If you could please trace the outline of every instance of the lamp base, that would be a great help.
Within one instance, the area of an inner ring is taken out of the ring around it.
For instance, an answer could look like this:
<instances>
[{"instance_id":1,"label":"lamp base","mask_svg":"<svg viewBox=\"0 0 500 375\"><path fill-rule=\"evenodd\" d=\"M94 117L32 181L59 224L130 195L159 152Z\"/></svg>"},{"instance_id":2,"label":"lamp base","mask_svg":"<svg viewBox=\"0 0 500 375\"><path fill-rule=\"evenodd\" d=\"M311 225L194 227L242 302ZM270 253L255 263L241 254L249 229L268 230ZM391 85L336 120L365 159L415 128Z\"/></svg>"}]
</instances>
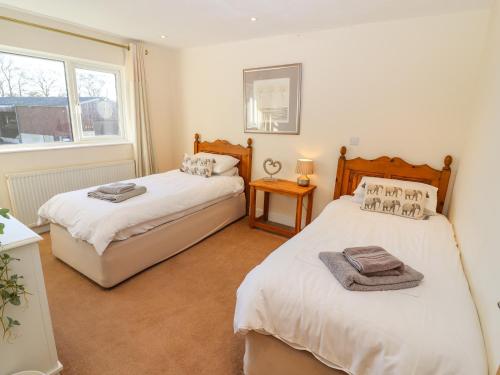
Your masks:
<instances>
[{"instance_id":1,"label":"lamp base","mask_svg":"<svg viewBox=\"0 0 500 375\"><path fill-rule=\"evenodd\" d=\"M309 186L310 182L309 176L303 175L297 178L297 185L305 187Z\"/></svg>"},{"instance_id":2,"label":"lamp base","mask_svg":"<svg viewBox=\"0 0 500 375\"><path fill-rule=\"evenodd\" d=\"M261 179L264 181L269 182L273 182L278 180L279 179L269 176L271 177L265 177Z\"/></svg>"}]
</instances>

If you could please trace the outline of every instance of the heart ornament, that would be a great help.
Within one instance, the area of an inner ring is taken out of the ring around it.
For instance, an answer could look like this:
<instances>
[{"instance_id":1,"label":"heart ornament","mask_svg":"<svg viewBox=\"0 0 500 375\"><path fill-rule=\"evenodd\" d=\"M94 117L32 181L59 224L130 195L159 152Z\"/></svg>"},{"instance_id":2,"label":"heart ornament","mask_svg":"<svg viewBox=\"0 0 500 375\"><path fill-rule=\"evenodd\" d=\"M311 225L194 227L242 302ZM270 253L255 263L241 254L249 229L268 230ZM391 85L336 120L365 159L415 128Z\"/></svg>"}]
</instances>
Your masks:
<instances>
[{"instance_id":1,"label":"heart ornament","mask_svg":"<svg viewBox=\"0 0 500 375\"><path fill-rule=\"evenodd\" d=\"M263 168L265 172L270 176L265 178L264 179L268 181L272 181L276 179L272 177L276 174L279 173L282 168L282 165L280 161L275 161L270 158L266 158L263 164ZM268 167L275 168L273 171L269 171Z\"/></svg>"}]
</instances>

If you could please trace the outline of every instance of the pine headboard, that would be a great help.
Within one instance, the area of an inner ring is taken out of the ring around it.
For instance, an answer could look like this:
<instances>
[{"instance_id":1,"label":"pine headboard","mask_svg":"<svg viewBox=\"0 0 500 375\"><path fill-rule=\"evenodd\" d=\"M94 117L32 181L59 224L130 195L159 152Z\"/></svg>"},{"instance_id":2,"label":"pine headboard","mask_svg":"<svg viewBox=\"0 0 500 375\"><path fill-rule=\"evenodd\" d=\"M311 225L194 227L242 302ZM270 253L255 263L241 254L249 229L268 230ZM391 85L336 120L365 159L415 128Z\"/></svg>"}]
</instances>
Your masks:
<instances>
[{"instance_id":1,"label":"pine headboard","mask_svg":"<svg viewBox=\"0 0 500 375\"><path fill-rule=\"evenodd\" d=\"M347 148L343 145L340 150L340 154L334 190L334 199L338 199L341 195L352 195L354 191L360 182L363 176L380 177L420 182L428 184L438 188L438 195L437 212L442 213L446 197L451 171L452 157L448 154L444 159L444 165L441 170L435 169L426 164L420 165L411 164L398 157L390 157L384 156L371 160L360 158L346 159Z\"/></svg>"},{"instance_id":2,"label":"pine headboard","mask_svg":"<svg viewBox=\"0 0 500 375\"><path fill-rule=\"evenodd\" d=\"M245 186L245 191L247 206L248 208L249 198L249 183L251 182L253 141L251 137L247 139L247 147L237 144L233 144L225 140L218 139L212 142L204 141L200 140L200 136L197 132L194 136L194 153L201 152L230 155L240 160L237 166L239 170L239 175L243 178Z\"/></svg>"}]
</instances>

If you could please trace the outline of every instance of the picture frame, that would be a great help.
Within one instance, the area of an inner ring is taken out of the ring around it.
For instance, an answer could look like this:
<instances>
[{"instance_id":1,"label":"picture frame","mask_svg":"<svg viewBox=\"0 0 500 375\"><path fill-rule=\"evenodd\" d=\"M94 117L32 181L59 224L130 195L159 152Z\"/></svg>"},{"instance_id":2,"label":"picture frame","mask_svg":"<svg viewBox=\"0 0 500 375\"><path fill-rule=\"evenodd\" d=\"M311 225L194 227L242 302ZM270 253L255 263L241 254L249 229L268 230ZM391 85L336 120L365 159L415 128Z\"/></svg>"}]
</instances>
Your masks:
<instances>
[{"instance_id":1,"label":"picture frame","mask_svg":"<svg viewBox=\"0 0 500 375\"><path fill-rule=\"evenodd\" d=\"M302 63L291 64L247 69L243 70L244 123L244 133L279 134L300 134L301 96Z\"/></svg>"}]
</instances>

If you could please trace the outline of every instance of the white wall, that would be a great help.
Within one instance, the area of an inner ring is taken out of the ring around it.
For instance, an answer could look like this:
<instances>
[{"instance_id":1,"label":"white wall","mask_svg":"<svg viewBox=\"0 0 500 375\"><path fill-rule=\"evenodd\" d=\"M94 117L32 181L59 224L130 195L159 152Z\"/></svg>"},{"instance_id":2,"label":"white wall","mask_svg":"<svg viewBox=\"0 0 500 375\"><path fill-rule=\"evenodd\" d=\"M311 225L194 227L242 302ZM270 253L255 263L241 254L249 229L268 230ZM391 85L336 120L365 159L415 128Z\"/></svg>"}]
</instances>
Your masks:
<instances>
[{"instance_id":1,"label":"white wall","mask_svg":"<svg viewBox=\"0 0 500 375\"><path fill-rule=\"evenodd\" d=\"M319 186L315 197L314 214L318 214L331 199L339 149L343 145L348 145L350 136L359 136L361 140L359 147L349 147L348 156L376 157L384 154L400 156L413 163L428 163L437 168L442 168L445 154L453 155L456 161L453 166L457 168L461 149L464 143L470 96L486 29L488 11L472 11L456 14L368 24L317 32L268 38L220 45L182 50L181 57L180 105L176 120L176 147L175 154L177 162L184 152L192 152L192 134L198 131L206 141L221 137L244 144L248 136L254 138L253 178L263 177L262 162L268 157L282 161L284 169L278 177L295 179L294 169L296 158L307 157L315 160L317 170L312 182ZM242 69L247 68L292 63L303 63L301 135L264 135L243 133ZM282 222L292 222L294 206L287 198L278 197L271 205L272 218Z\"/></svg>"},{"instance_id":2,"label":"white wall","mask_svg":"<svg viewBox=\"0 0 500 375\"><path fill-rule=\"evenodd\" d=\"M472 293L479 313L489 357L491 374L500 373L500 308L496 305L500 300L500 249L498 235L500 224L500 202L495 193L500 185L499 163L500 159L500 0L496 0L496 5L491 21L487 46L480 72L479 97L475 114L469 131L466 135L467 140L456 182L450 210L450 219L454 225L458 242L461 250L464 267L468 277Z\"/></svg>"},{"instance_id":3,"label":"white wall","mask_svg":"<svg viewBox=\"0 0 500 375\"><path fill-rule=\"evenodd\" d=\"M172 162L172 141L170 135L172 123L172 95L174 87L176 52L170 49L153 45L146 46L150 52L146 57L146 66L150 100L150 111L154 141L153 148L158 161L159 170L171 169ZM0 46L7 46L119 65L125 65L127 56L126 50L94 42L4 21L0 21ZM132 144L104 146L85 148L71 148L25 152L4 153L0 151L0 207L10 207L5 175L13 172L55 168L128 159L133 159L133 151ZM122 43L128 43L128 40L65 24L0 7L2 14L63 29Z\"/></svg>"}]
</instances>

